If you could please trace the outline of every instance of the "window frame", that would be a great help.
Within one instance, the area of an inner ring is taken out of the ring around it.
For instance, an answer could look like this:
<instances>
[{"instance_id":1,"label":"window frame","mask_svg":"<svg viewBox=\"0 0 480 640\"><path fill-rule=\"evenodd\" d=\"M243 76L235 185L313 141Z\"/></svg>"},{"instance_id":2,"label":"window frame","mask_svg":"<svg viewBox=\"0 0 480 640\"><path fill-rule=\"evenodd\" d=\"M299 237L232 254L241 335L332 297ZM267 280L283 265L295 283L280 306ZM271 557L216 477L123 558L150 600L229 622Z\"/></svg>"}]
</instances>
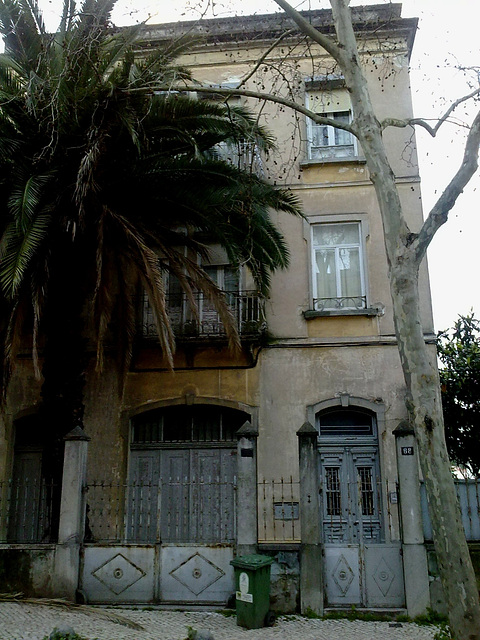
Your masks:
<instances>
[{"instance_id":1,"label":"window frame","mask_svg":"<svg viewBox=\"0 0 480 640\"><path fill-rule=\"evenodd\" d=\"M357 216L343 216L335 218L327 217L319 219L315 218L310 220L310 272L312 299L311 310L318 312L330 312L355 311L365 312L368 308L368 288L365 243L368 232L364 221ZM335 249L335 265L336 275L335 282L336 296L325 300L335 300L339 302L326 305L319 304L320 297L318 296L316 252L323 246ZM359 262L360 288L361 292L360 296L350 296L342 295L340 273L338 261L339 249L344 248L358 248ZM349 243L334 245L320 245L315 242L314 235L314 227L321 225L357 224L359 238L358 243ZM363 303L359 305L355 304L348 304L348 297L362 299ZM341 302L343 298L346 302Z\"/></svg>"},{"instance_id":2,"label":"window frame","mask_svg":"<svg viewBox=\"0 0 480 640\"><path fill-rule=\"evenodd\" d=\"M345 145L336 143L336 129L333 125L317 124L311 118L307 117L306 122L307 144L307 160L311 162L340 161L356 160L358 157L358 148L356 136L349 132L345 132L351 137L351 144ZM322 111L318 111L317 115L335 120L339 116L343 114L348 114L348 122L351 123L353 118L353 112L350 103L348 109L340 107L336 108L332 105L326 106ZM329 141L328 145L320 146L314 146L314 131L317 126L320 130L325 127ZM306 89L305 98L305 106L310 110L313 96L317 95L321 92L312 88ZM346 153L337 153L341 148L345 149ZM318 154L313 154L313 149L318 150ZM328 94L328 86L324 92ZM348 153L347 149L351 149L352 153ZM346 89L342 89L347 96Z\"/></svg>"}]
</instances>

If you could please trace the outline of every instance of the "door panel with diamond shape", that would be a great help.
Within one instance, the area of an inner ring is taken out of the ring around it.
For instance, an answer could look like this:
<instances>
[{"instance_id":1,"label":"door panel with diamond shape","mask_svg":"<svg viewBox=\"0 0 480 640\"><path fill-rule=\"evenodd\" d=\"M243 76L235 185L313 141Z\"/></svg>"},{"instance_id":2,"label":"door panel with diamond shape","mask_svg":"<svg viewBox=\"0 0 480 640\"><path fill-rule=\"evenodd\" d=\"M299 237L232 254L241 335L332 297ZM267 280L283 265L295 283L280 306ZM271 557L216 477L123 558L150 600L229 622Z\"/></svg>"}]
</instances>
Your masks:
<instances>
[{"instance_id":1,"label":"door panel with diamond shape","mask_svg":"<svg viewBox=\"0 0 480 640\"><path fill-rule=\"evenodd\" d=\"M153 546L106 546L96 545L84 547L82 566L81 589L90 603L127 603L142 602L146 603L154 601L155 595L155 575L154 568L156 564L155 557L156 551Z\"/></svg>"},{"instance_id":2,"label":"door panel with diamond shape","mask_svg":"<svg viewBox=\"0 0 480 640\"><path fill-rule=\"evenodd\" d=\"M333 605L358 605L361 601L359 559L359 551L357 545L325 545L325 569L327 600L328 604Z\"/></svg>"},{"instance_id":3,"label":"door panel with diamond shape","mask_svg":"<svg viewBox=\"0 0 480 640\"><path fill-rule=\"evenodd\" d=\"M172 603L217 604L225 603L234 591L234 582L233 567L229 564L233 557L233 546L193 546L163 545L161 551L160 574L160 601Z\"/></svg>"},{"instance_id":4,"label":"door panel with diamond shape","mask_svg":"<svg viewBox=\"0 0 480 640\"><path fill-rule=\"evenodd\" d=\"M396 607L404 605L404 593L403 566L401 554L401 547L399 543L397 544L367 545L364 548L366 575L366 598L369 605Z\"/></svg>"}]
</instances>

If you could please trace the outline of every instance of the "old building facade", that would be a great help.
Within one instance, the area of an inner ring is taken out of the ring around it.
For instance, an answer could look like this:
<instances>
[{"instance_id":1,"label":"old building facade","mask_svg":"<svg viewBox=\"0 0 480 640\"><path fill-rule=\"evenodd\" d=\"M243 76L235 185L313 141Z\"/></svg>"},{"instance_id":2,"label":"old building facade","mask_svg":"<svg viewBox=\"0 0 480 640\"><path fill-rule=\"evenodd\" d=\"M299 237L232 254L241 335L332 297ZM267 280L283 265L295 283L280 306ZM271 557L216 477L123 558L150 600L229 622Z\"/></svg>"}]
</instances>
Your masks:
<instances>
[{"instance_id":1,"label":"old building facade","mask_svg":"<svg viewBox=\"0 0 480 640\"><path fill-rule=\"evenodd\" d=\"M49 509L51 488L42 485L42 442L34 423L40 390L27 357L18 361L0 439L1 467L4 471L1 553L24 563L24 579L31 592L47 595L80 591L89 602L212 604L224 603L233 592L232 557L256 551L274 555L272 605L285 611L328 606L405 607L414 615L429 606L428 579L418 496L418 468L412 436L401 426L406 417L404 384L395 336L380 213L361 149L349 132L319 125L283 106L240 96L229 99L255 109L277 139L277 151L268 157L233 155L232 162L251 162L253 169L292 189L302 201L305 218L278 216L278 224L289 244L290 268L274 274L269 299L263 299L253 290L250 274L230 265L221 247L212 247L206 269L224 291L240 328L241 351L229 351L217 312L207 300L198 299L198 314L194 315L174 280L167 282L170 314L177 337L174 371L170 371L156 342L149 305L139 297L139 339L122 394L115 366L107 367L101 377L89 374L84 433L75 433L67 440L65 473L71 473L71 487L64 476L59 540L54 535ZM181 60L216 100L220 89L237 87L286 97L343 123L353 116L343 78L325 51L298 38L288 20L278 16L255 16L145 27L144 40L152 47L187 32L204 36ZM417 21L400 17L400 4L354 9L355 28L377 117L409 118L412 114L408 67ZM384 138L411 229L418 229L422 220L418 166L410 130L387 131ZM428 342L434 338L426 267L421 273L422 319ZM330 11L310 12L312 24L332 32ZM68 504L79 517L67 516Z\"/></svg>"}]
</instances>

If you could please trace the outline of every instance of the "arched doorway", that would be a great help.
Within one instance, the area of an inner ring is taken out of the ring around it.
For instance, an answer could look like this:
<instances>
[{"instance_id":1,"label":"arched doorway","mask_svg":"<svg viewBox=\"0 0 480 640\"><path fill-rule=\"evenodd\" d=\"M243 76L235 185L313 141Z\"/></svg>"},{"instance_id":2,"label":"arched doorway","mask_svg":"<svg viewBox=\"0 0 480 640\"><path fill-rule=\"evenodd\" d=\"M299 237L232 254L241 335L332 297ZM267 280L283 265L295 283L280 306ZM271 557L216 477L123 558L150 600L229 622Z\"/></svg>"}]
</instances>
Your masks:
<instances>
[{"instance_id":1,"label":"arched doorway","mask_svg":"<svg viewBox=\"0 0 480 640\"><path fill-rule=\"evenodd\" d=\"M404 606L403 572L400 543L391 541L388 534L386 518L387 492L382 479L379 452L379 422L382 418L382 408L373 403L348 397L320 404L315 407L315 422L319 435L320 507L325 558L325 588L327 604L333 606L397 607Z\"/></svg>"},{"instance_id":2,"label":"arched doorway","mask_svg":"<svg viewBox=\"0 0 480 640\"><path fill-rule=\"evenodd\" d=\"M234 590L232 570L230 564L236 539L236 473L237 431L250 417L248 413L227 407L209 404L195 404L164 407L138 415L132 419L127 517L127 541L133 543L160 544L158 599L163 602L200 604L226 601Z\"/></svg>"},{"instance_id":3,"label":"arched doorway","mask_svg":"<svg viewBox=\"0 0 480 640\"><path fill-rule=\"evenodd\" d=\"M382 496L378 455L378 442L375 415L363 409L355 408L331 408L317 414L320 446L320 467L322 494L323 533L325 543L333 543L337 542L355 544L361 540L378 543L384 542L383 511L381 507Z\"/></svg>"}]
</instances>

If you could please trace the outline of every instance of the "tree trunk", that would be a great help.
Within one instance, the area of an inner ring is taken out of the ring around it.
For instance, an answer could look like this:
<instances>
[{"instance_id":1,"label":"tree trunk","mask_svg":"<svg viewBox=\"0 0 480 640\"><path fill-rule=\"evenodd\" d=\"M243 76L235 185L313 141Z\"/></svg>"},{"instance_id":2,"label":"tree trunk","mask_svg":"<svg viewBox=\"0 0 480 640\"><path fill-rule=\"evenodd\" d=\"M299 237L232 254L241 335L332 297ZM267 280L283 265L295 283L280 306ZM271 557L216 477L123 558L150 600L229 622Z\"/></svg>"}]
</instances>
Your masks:
<instances>
[{"instance_id":1,"label":"tree trunk","mask_svg":"<svg viewBox=\"0 0 480 640\"><path fill-rule=\"evenodd\" d=\"M480 640L480 611L476 581L466 541L444 436L443 419L439 380L436 362L436 351L425 344L420 318L417 271L415 265L406 263L391 269L391 288L398 344L407 388L407 406L415 429L420 461L426 489L436 555L452 632L456 640Z\"/></svg>"},{"instance_id":2,"label":"tree trunk","mask_svg":"<svg viewBox=\"0 0 480 640\"><path fill-rule=\"evenodd\" d=\"M85 373L87 354L84 333L84 296L85 272L81 267L82 261L73 244L66 237L64 245L50 264L51 272L45 315L43 319L43 328L45 337L42 394L42 403L40 409L40 419L45 438L45 447L42 462L42 474L51 492L50 498L52 535L55 540L58 532L64 450L64 436L76 426L83 427Z\"/></svg>"},{"instance_id":3,"label":"tree trunk","mask_svg":"<svg viewBox=\"0 0 480 640\"><path fill-rule=\"evenodd\" d=\"M480 607L476 582L462 523L445 442L439 380L436 362L436 352L425 344L421 319L418 286L418 271L423 255L415 244L416 234L411 232L406 223L394 176L383 143L381 127L375 115L361 66L347 0L331 0L338 39L342 46L337 55L351 96L358 137L365 155L381 213L388 264L396 334L407 391L407 408L414 426L419 449L419 458L425 483L438 565L446 602L451 630L455 640L480 640Z\"/></svg>"}]
</instances>

